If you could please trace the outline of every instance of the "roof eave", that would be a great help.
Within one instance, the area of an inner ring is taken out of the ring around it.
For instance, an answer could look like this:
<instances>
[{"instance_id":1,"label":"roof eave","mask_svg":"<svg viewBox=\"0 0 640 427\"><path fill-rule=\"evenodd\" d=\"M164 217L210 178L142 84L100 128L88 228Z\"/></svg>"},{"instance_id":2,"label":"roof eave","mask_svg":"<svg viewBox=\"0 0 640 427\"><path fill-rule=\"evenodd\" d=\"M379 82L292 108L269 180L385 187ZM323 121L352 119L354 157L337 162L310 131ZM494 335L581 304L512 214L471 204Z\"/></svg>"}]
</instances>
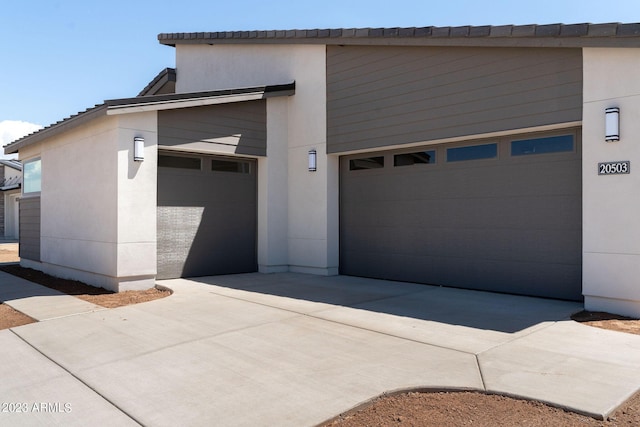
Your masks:
<instances>
[{"instance_id":1,"label":"roof eave","mask_svg":"<svg viewBox=\"0 0 640 427\"><path fill-rule=\"evenodd\" d=\"M15 169L13 170L22 171L22 165L19 161L15 160L12 160L0 159L0 164Z\"/></svg>"},{"instance_id":2,"label":"roof eave","mask_svg":"<svg viewBox=\"0 0 640 427\"><path fill-rule=\"evenodd\" d=\"M63 120L13 142L5 146L5 153L12 154L27 146L34 144L88 122L102 116L117 114L121 114L181 108L263 99L275 96L292 96L295 92L295 82L285 84L269 85L258 87L190 93L156 95L139 97L109 100L93 108Z\"/></svg>"},{"instance_id":3,"label":"roof eave","mask_svg":"<svg viewBox=\"0 0 640 427\"><path fill-rule=\"evenodd\" d=\"M0 191L8 191L21 188L21 184L15 184L7 186L1 187L0 186Z\"/></svg>"},{"instance_id":4,"label":"roof eave","mask_svg":"<svg viewBox=\"0 0 640 427\"><path fill-rule=\"evenodd\" d=\"M162 33L157 36L161 44L172 46L180 44L293 44L352 45L393 45L416 46L525 47L640 47L640 24L625 24L615 23L595 24L583 23L581 24L520 25L484 26L437 27L325 29L273 31L246 31L191 33Z\"/></svg>"},{"instance_id":5,"label":"roof eave","mask_svg":"<svg viewBox=\"0 0 640 427\"><path fill-rule=\"evenodd\" d=\"M167 84L176 82L176 72L175 68L168 68L163 69L137 96L140 96L154 95Z\"/></svg>"},{"instance_id":6,"label":"roof eave","mask_svg":"<svg viewBox=\"0 0 640 427\"><path fill-rule=\"evenodd\" d=\"M153 111L230 103L264 99L276 96L292 96L295 92L295 82L283 84L256 87L191 93L166 94L106 101L108 115Z\"/></svg>"}]
</instances>

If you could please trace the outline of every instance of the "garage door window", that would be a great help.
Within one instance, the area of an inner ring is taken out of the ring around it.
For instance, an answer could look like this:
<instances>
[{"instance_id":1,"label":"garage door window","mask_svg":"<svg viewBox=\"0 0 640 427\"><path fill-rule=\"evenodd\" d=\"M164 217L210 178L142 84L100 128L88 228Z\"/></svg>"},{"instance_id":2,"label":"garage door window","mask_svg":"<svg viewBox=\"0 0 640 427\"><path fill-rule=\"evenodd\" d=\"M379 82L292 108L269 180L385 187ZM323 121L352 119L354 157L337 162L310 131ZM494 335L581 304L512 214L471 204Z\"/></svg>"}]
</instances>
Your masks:
<instances>
[{"instance_id":1,"label":"garage door window","mask_svg":"<svg viewBox=\"0 0 640 427\"><path fill-rule=\"evenodd\" d=\"M211 161L212 163L211 170L221 172L243 173L250 174L250 163L246 161L223 160L213 159Z\"/></svg>"},{"instance_id":2,"label":"garage door window","mask_svg":"<svg viewBox=\"0 0 640 427\"><path fill-rule=\"evenodd\" d=\"M404 166L408 166L416 164L434 164L436 161L436 154L435 150L430 150L426 151L423 151L411 153L407 153L394 155L394 167Z\"/></svg>"},{"instance_id":3,"label":"garage door window","mask_svg":"<svg viewBox=\"0 0 640 427\"><path fill-rule=\"evenodd\" d=\"M362 170L384 168L384 156L375 156L377 157L372 157L356 159L349 160L349 169L353 171L354 170Z\"/></svg>"},{"instance_id":4,"label":"garage door window","mask_svg":"<svg viewBox=\"0 0 640 427\"><path fill-rule=\"evenodd\" d=\"M497 146L496 142L491 144L475 145L471 146L451 148L447 149L447 162L452 162L472 160L497 158Z\"/></svg>"},{"instance_id":5,"label":"garage door window","mask_svg":"<svg viewBox=\"0 0 640 427\"><path fill-rule=\"evenodd\" d=\"M160 167L177 168L182 169L201 170L201 159L188 157L175 156L159 155L158 158L158 166Z\"/></svg>"},{"instance_id":6,"label":"garage door window","mask_svg":"<svg viewBox=\"0 0 640 427\"><path fill-rule=\"evenodd\" d=\"M521 140L516 140L511 142L511 156L518 156L536 154L541 154L563 152L573 152L574 148L574 139L573 135L563 135L550 137Z\"/></svg>"}]
</instances>

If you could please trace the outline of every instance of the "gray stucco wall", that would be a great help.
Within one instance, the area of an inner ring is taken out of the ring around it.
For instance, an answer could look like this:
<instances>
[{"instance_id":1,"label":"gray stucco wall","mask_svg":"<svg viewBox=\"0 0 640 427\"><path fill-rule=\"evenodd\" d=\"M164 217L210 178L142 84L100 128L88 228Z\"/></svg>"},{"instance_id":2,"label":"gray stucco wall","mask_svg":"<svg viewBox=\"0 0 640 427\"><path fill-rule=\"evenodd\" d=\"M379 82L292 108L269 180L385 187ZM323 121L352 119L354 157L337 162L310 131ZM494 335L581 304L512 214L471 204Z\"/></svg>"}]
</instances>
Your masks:
<instances>
[{"instance_id":1,"label":"gray stucco wall","mask_svg":"<svg viewBox=\"0 0 640 427\"><path fill-rule=\"evenodd\" d=\"M454 137L582 120L582 54L580 49L503 48L350 46L327 46L327 88L328 152L333 153Z\"/></svg>"}]
</instances>

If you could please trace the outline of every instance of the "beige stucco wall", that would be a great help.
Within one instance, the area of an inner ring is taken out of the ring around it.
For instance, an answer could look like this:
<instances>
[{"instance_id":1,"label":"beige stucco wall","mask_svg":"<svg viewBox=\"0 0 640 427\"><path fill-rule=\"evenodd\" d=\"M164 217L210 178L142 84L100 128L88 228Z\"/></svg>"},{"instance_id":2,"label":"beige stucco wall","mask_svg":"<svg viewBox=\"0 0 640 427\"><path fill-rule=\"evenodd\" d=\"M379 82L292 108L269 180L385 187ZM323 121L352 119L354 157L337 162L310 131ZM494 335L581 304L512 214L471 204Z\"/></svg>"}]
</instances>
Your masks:
<instances>
[{"instance_id":1,"label":"beige stucco wall","mask_svg":"<svg viewBox=\"0 0 640 427\"><path fill-rule=\"evenodd\" d=\"M119 117L105 116L51 138L42 143L20 150L20 160L38 157L42 159L41 223L41 262L28 265L57 276L74 279L116 291L121 290L152 287L155 273L155 145L155 112ZM149 147L149 162L142 165L135 165L131 154L133 134L144 136ZM144 216L144 222L130 212L133 206ZM135 179L138 173L145 178Z\"/></svg>"},{"instance_id":2,"label":"beige stucco wall","mask_svg":"<svg viewBox=\"0 0 640 427\"><path fill-rule=\"evenodd\" d=\"M4 171L4 178L8 180L12 178L18 177L21 176L22 172L21 171L8 166L5 166Z\"/></svg>"},{"instance_id":3,"label":"beige stucco wall","mask_svg":"<svg viewBox=\"0 0 640 427\"><path fill-rule=\"evenodd\" d=\"M267 99L267 156L258 158L258 261L259 271L264 273L285 272L289 270L288 236L288 144L288 98L278 98Z\"/></svg>"},{"instance_id":4,"label":"beige stucco wall","mask_svg":"<svg viewBox=\"0 0 640 427\"><path fill-rule=\"evenodd\" d=\"M260 86L296 82L295 95L279 101L270 99L267 105L267 159L259 160L258 231L258 258L261 272L285 270L321 274L338 274L338 180L337 157L326 156L326 58L324 46L297 45L293 46L273 45L179 45L175 48L178 78L176 89L178 93L198 91ZM318 167L316 172L309 172L307 156L310 148L318 152Z\"/></svg>"},{"instance_id":5,"label":"beige stucco wall","mask_svg":"<svg viewBox=\"0 0 640 427\"><path fill-rule=\"evenodd\" d=\"M4 231L5 229L4 237L10 239L18 239L19 235L19 198L21 194L21 190L19 189L4 191ZM22 173L19 170L18 173Z\"/></svg>"},{"instance_id":6,"label":"beige stucco wall","mask_svg":"<svg viewBox=\"0 0 640 427\"><path fill-rule=\"evenodd\" d=\"M119 115L117 135L117 260L116 273L119 280L119 290L153 288L157 265L157 253L156 246L157 230L156 225L157 211L157 113L153 112ZM145 141L144 161L140 162L133 161L133 137L143 137Z\"/></svg>"},{"instance_id":7,"label":"beige stucco wall","mask_svg":"<svg viewBox=\"0 0 640 427\"><path fill-rule=\"evenodd\" d=\"M583 141L583 291L586 309L611 312L633 316L640 316L640 215L640 202L637 195L640 184L640 145L637 140L640 133L640 80L637 76L637 71L640 67L640 49L612 48L584 48ZM620 107L620 141L607 143L604 139L605 111L606 107ZM631 173L627 175L598 176L597 164L601 162L631 160Z\"/></svg>"}]
</instances>

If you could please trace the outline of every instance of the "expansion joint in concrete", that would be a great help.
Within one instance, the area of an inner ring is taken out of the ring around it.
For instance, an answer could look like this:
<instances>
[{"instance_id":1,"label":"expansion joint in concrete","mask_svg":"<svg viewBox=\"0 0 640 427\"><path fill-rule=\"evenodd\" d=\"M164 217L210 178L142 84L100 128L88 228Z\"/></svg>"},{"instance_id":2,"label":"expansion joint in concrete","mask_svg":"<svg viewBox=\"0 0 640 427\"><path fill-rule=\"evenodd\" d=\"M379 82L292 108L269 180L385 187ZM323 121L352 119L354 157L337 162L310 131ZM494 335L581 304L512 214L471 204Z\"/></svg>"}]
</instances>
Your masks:
<instances>
[{"instance_id":1,"label":"expansion joint in concrete","mask_svg":"<svg viewBox=\"0 0 640 427\"><path fill-rule=\"evenodd\" d=\"M132 415L128 413L117 405L117 404L102 394L89 384L76 375L72 372L48 356L30 343L12 329L10 329L11 332L27 345L52 363L57 366L92 391L114 407L126 416L139 425L141 426L145 425L141 421L137 419Z\"/></svg>"},{"instance_id":2,"label":"expansion joint in concrete","mask_svg":"<svg viewBox=\"0 0 640 427\"><path fill-rule=\"evenodd\" d=\"M474 356L476 363L477 368L479 373L482 386L482 388L485 392L487 391L487 387L483 373L478 354L475 354Z\"/></svg>"}]
</instances>

